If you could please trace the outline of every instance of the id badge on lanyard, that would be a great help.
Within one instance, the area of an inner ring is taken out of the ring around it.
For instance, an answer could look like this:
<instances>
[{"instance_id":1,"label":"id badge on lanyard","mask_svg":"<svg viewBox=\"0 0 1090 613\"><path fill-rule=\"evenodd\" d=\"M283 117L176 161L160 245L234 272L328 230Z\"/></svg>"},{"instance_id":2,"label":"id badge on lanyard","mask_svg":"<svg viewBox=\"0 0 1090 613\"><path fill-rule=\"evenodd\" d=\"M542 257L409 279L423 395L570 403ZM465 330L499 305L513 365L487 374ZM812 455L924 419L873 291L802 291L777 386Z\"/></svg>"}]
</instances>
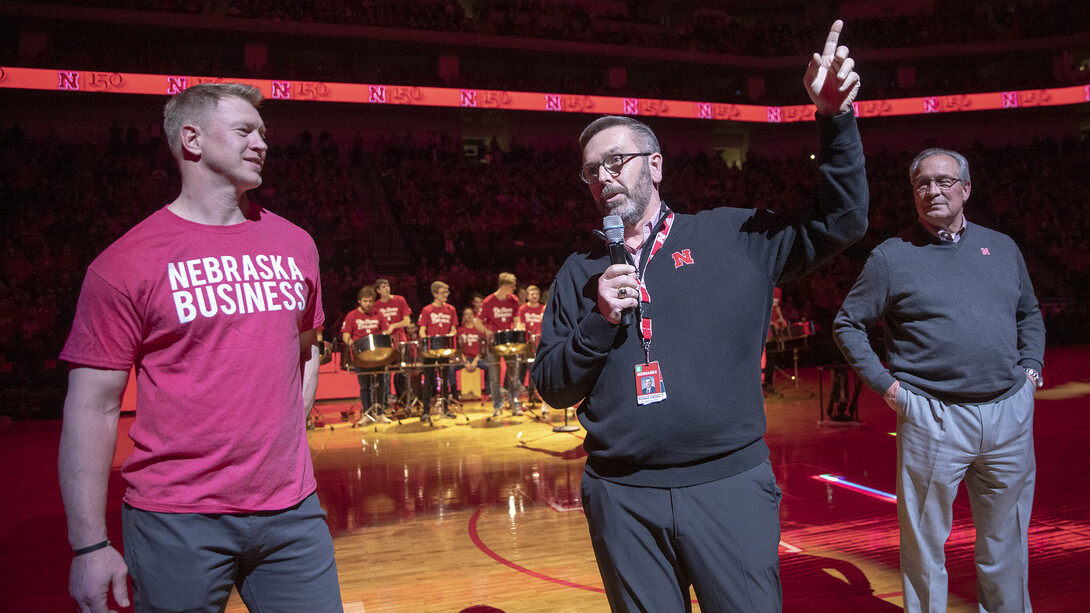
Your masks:
<instances>
[{"instance_id":1,"label":"id badge on lanyard","mask_svg":"<svg viewBox=\"0 0 1090 613\"><path fill-rule=\"evenodd\" d=\"M645 310L641 309L638 333L644 352L645 362L634 365L637 404L644 405L660 402L666 399L667 395L661 367L658 361L651 361L650 352L652 336L652 319L646 316ZM668 237L675 214L670 210L664 219L662 228L656 236L645 263L638 274L640 297L641 303L650 304L650 296L644 278L651 261Z\"/></svg>"}]
</instances>

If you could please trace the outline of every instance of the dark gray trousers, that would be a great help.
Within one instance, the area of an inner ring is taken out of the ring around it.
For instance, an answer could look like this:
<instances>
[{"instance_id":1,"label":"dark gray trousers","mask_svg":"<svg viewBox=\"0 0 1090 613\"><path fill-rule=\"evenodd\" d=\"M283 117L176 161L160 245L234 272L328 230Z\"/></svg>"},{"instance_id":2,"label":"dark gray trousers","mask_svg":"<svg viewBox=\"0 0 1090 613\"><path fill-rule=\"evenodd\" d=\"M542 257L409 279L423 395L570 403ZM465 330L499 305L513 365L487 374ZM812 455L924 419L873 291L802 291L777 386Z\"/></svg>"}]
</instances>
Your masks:
<instances>
[{"instance_id":1,"label":"dark gray trousers","mask_svg":"<svg viewBox=\"0 0 1090 613\"><path fill-rule=\"evenodd\" d=\"M332 539L316 494L312 494L297 505L281 511L239 514L159 513L140 510L127 505L123 509L124 556L134 588L134 604L136 612L224 612L233 584L250 611L294 613L300 612L341 613L342 608Z\"/></svg>"},{"instance_id":2,"label":"dark gray trousers","mask_svg":"<svg viewBox=\"0 0 1090 613\"><path fill-rule=\"evenodd\" d=\"M689 589L692 585L703 612L777 612L783 608L778 562L780 492L768 460L753 468L733 476L694 486L673 488L635 487L612 482L583 473L582 498L596 557L611 609L616 612L642 611L658 613L691 612Z\"/></svg>"}]
</instances>

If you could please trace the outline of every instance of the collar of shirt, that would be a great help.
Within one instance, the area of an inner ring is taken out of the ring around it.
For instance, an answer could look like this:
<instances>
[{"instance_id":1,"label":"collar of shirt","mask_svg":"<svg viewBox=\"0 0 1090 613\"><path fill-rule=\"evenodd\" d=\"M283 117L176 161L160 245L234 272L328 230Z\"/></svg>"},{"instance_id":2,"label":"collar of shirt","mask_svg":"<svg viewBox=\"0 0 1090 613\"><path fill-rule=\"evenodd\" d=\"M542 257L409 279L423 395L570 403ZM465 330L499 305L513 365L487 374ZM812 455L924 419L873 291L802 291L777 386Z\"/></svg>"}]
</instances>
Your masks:
<instances>
[{"instance_id":1,"label":"collar of shirt","mask_svg":"<svg viewBox=\"0 0 1090 613\"><path fill-rule=\"evenodd\" d=\"M643 225L642 230L642 237L640 245L635 248L631 247L625 242L625 248L632 257L634 262L639 263L641 260L642 251L647 244L655 224L657 224L663 215L663 211L660 209L659 214L654 220L650 220Z\"/></svg>"},{"instance_id":2,"label":"collar of shirt","mask_svg":"<svg viewBox=\"0 0 1090 613\"><path fill-rule=\"evenodd\" d=\"M962 218L961 221L961 228L955 232L939 229L929 226L920 221L920 225L932 236L944 242L957 242L961 240L962 233L965 233L965 229L969 224L969 220Z\"/></svg>"},{"instance_id":3,"label":"collar of shirt","mask_svg":"<svg viewBox=\"0 0 1090 613\"><path fill-rule=\"evenodd\" d=\"M968 223L967 220L963 220L963 224L961 228L955 232L951 232L941 229L936 232L937 237L942 241L955 243L959 242Z\"/></svg>"}]
</instances>

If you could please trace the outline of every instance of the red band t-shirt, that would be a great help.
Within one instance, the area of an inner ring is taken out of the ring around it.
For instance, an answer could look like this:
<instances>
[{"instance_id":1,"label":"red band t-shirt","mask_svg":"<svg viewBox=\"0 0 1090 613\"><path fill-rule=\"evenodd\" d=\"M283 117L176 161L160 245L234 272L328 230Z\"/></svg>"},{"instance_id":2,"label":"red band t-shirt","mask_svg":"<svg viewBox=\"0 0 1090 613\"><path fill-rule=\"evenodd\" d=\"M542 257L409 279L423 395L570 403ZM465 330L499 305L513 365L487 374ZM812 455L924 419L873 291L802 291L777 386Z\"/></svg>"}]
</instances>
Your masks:
<instances>
[{"instance_id":1,"label":"red band t-shirt","mask_svg":"<svg viewBox=\"0 0 1090 613\"><path fill-rule=\"evenodd\" d=\"M405 298L399 295L391 295L390 299L384 302L380 300L375 301L374 306L391 325L400 322L406 317L411 317L412 312ZM401 342L405 342L407 339L405 328L401 327L396 329L391 332L392 341L396 343Z\"/></svg>"},{"instance_id":2,"label":"red band t-shirt","mask_svg":"<svg viewBox=\"0 0 1090 613\"><path fill-rule=\"evenodd\" d=\"M420 318L421 332L422 336L429 336L448 335L456 328L457 322L457 311L451 304L444 304L438 308L432 303L430 303L422 309Z\"/></svg>"},{"instance_id":3,"label":"red band t-shirt","mask_svg":"<svg viewBox=\"0 0 1090 613\"><path fill-rule=\"evenodd\" d=\"M389 327L389 323L378 310L373 307L370 313L361 312L359 308L354 309L347 314L342 322L340 333L349 333L352 341L374 334L381 334Z\"/></svg>"},{"instance_id":4,"label":"red band t-shirt","mask_svg":"<svg viewBox=\"0 0 1090 613\"><path fill-rule=\"evenodd\" d=\"M489 331L495 332L514 328L514 319L517 313L519 305L517 297L513 294L509 294L505 300L499 300L494 293L484 299L479 317Z\"/></svg>"},{"instance_id":5,"label":"red band t-shirt","mask_svg":"<svg viewBox=\"0 0 1090 613\"><path fill-rule=\"evenodd\" d=\"M478 329L472 326L462 326L457 329L458 344L466 360L468 361L480 354L480 339L481 335Z\"/></svg>"},{"instance_id":6,"label":"red band t-shirt","mask_svg":"<svg viewBox=\"0 0 1090 613\"><path fill-rule=\"evenodd\" d=\"M525 304L521 305L518 310L518 318L523 324L526 330L529 335L540 335L541 331L541 324L545 305L540 303L536 307Z\"/></svg>"}]
</instances>

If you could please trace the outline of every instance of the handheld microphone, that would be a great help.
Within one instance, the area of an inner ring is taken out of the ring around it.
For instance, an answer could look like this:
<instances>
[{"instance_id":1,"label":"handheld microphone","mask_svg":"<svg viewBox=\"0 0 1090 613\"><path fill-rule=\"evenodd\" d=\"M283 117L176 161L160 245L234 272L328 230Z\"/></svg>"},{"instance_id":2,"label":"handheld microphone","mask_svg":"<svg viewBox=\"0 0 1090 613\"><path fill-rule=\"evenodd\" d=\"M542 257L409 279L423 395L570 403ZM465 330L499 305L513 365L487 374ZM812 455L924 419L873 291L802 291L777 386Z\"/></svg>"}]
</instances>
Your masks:
<instances>
[{"instance_id":1,"label":"handheld microphone","mask_svg":"<svg viewBox=\"0 0 1090 613\"><path fill-rule=\"evenodd\" d=\"M603 220L603 230L609 253L611 264L627 264L628 261L624 244L624 227L620 215L608 215ZM620 325L626 327L632 324L633 318L633 307L622 310Z\"/></svg>"}]
</instances>

